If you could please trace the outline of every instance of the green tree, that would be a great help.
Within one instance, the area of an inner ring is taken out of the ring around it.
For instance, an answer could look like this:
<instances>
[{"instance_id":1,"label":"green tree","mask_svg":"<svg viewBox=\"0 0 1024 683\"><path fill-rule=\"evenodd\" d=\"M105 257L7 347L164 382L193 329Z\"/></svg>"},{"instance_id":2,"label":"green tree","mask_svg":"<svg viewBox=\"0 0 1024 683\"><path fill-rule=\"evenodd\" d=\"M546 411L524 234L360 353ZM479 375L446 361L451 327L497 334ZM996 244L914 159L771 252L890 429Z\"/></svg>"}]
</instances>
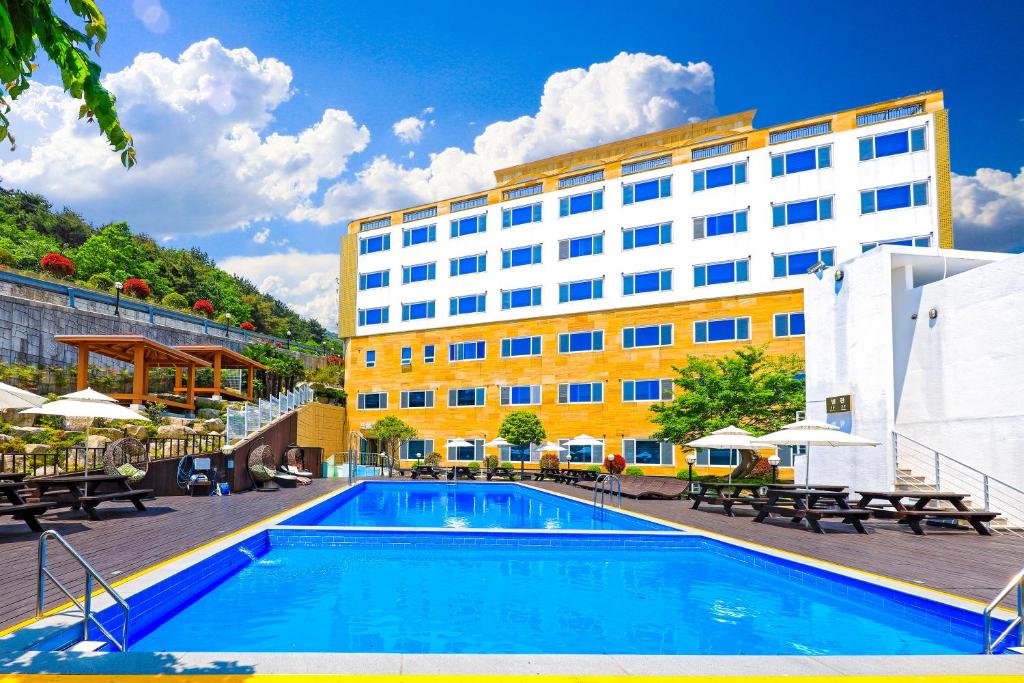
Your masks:
<instances>
[{"instance_id":1,"label":"green tree","mask_svg":"<svg viewBox=\"0 0 1024 683\"><path fill-rule=\"evenodd\" d=\"M541 444L546 440L547 435L540 419L535 413L527 410L517 410L509 413L504 417L498 431L498 436L504 439L513 445L522 448L532 444Z\"/></svg>"},{"instance_id":2,"label":"green tree","mask_svg":"<svg viewBox=\"0 0 1024 683\"><path fill-rule=\"evenodd\" d=\"M9 102L16 99L29 88L31 78L37 67L36 58L37 49L41 47L60 72L65 90L72 97L83 101L79 116L96 122L115 151L119 151L122 164L129 169L137 162L132 136L121 126L115 106L115 97L102 86L100 75L101 69L90 57L88 50L92 48L98 54L107 34L106 22L94 0L67 0L72 13L84 22L84 33L70 25L55 12L50 0L0 0L0 115L0 140L7 139L15 146L7 115L11 108Z\"/></svg>"},{"instance_id":3,"label":"green tree","mask_svg":"<svg viewBox=\"0 0 1024 683\"><path fill-rule=\"evenodd\" d=\"M368 431L371 438L375 439L383 446L386 453L392 457L394 463L398 463L400 456L401 442L416 438L417 430L396 416L389 415L376 421Z\"/></svg>"},{"instance_id":4,"label":"green tree","mask_svg":"<svg viewBox=\"0 0 1024 683\"><path fill-rule=\"evenodd\" d=\"M805 409L805 384L799 375L803 370L803 360L797 355L771 356L765 348L749 345L731 354L719 357L689 355L685 366L672 368L677 374L674 383L680 390L671 403L652 405L652 421L660 427L653 437L684 444L723 427L736 425L758 436L776 430L793 420L796 411ZM743 458L733 476L741 476L752 467L756 459L753 452L743 452Z\"/></svg>"}]
</instances>

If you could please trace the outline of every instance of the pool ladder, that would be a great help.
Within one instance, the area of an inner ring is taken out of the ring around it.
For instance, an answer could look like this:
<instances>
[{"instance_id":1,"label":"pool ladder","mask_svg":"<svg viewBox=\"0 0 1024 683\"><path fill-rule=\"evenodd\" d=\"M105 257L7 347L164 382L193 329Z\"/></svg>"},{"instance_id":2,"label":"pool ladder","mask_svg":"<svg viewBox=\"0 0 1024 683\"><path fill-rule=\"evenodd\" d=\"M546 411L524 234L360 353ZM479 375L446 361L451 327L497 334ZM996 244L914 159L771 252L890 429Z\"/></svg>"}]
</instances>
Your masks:
<instances>
[{"instance_id":1,"label":"pool ladder","mask_svg":"<svg viewBox=\"0 0 1024 683\"><path fill-rule=\"evenodd\" d=\"M1024 569L1022 569L983 610L984 624L984 645L986 654L992 654L999 645L1016 629L1017 633L1018 647L1024 648ZM993 639L992 634L992 613L1005 598L1016 589L1016 616L1002 632Z\"/></svg>"},{"instance_id":2,"label":"pool ladder","mask_svg":"<svg viewBox=\"0 0 1024 683\"><path fill-rule=\"evenodd\" d=\"M75 549L55 530L46 530L39 536L37 551L37 594L36 617L41 618L44 613L45 591L47 578L59 588L82 614L82 641L89 641L90 624L94 625L108 640L122 652L127 651L128 643L129 605ZM81 602L46 568L47 550L47 542L50 538L56 540L85 571L85 586L84 597ZM93 580L100 585L123 610L124 614L120 640L112 635L100 622L96 617L92 607Z\"/></svg>"},{"instance_id":3,"label":"pool ladder","mask_svg":"<svg viewBox=\"0 0 1024 683\"><path fill-rule=\"evenodd\" d=\"M616 492L618 497L617 506L621 508L621 477L614 474L602 474L596 479L593 497L593 505L596 512L599 506L602 511L605 507L605 495L607 490L609 500L614 504ZM600 493L600 507L598 503L598 493Z\"/></svg>"}]
</instances>

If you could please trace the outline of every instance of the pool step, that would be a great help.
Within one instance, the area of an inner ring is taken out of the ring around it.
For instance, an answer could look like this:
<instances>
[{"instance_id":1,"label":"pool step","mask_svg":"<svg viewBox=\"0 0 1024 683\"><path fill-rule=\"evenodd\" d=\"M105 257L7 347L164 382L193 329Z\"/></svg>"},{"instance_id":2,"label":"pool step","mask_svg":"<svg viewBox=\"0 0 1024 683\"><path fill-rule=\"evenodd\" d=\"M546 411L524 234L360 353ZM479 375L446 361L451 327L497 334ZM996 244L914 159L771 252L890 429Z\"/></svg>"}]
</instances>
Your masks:
<instances>
[{"instance_id":1,"label":"pool step","mask_svg":"<svg viewBox=\"0 0 1024 683\"><path fill-rule=\"evenodd\" d=\"M76 643L67 649L67 651L74 652L96 652L103 648L107 643L103 641L96 641L86 640Z\"/></svg>"},{"instance_id":2,"label":"pool step","mask_svg":"<svg viewBox=\"0 0 1024 683\"><path fill-rule=\"evenodd\" d=\"M1007 652L1011 654L1024 654L1024 647L1009 647L1011 648L1007 648Z\"/></svg>"}]
</instances>

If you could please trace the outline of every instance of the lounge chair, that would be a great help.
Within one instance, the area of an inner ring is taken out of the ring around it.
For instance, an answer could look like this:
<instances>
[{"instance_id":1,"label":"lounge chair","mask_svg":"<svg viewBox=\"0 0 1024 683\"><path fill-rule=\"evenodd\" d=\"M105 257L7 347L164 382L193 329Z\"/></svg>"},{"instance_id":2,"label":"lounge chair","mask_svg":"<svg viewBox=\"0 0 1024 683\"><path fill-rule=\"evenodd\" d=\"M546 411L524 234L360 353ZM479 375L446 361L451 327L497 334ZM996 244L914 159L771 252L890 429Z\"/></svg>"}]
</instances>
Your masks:
<instances>
[{"instance_id":1,"label":"lounge chair","mask_svg":"<svg viewBox=\"0 0 1024 683\"><path fill-rule=\"evenodd\" d=\"M312 472L300 468L301 458L301 449L297 447L293 446L286 450L284 456L285 462L279 466L278 470L281 474L295 476L297 485L306 485L311 484Z\"/></svg>"},{"instance_id":2,"label":"lounge chair","mask_svg":"<svg viewBox=\"0 0 1024 683\"><path fill-rule=\"evenodd\" d=\"M254 490L262 492L276 491L279 487L294 488L298 485L298 476L274 471L272 462L276 460L272 448L268 445L264 444L255 447L250 451L247 461L247 467L251 482Z\"/></svg>"}]
</instances>

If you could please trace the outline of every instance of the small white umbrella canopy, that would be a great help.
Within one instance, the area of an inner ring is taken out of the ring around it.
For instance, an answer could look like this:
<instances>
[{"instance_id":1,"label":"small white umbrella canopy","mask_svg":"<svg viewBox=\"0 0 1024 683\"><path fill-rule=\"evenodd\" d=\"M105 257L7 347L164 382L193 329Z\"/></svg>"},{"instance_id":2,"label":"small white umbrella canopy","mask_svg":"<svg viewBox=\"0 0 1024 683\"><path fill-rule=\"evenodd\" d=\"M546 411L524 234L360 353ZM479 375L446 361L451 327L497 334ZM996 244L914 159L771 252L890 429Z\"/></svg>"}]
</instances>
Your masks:
<instances>
[{"instance_id":1,"label":"small white umbrella canopy","mask_svg":"<svg viewBox=\"0 0 1024 683\"><path fill-rule=\"evenodd\" d=\"M46 402L46 398L11 385L0 382L0 411L16 409L22 409L40 406Z\"/></svg>"},{"instance_id":2,"label":"small white umbrella canopy","mask_svg":"<svg viewBox=\"0 0 1024 683\"><path fill-rule=\"evenodd\" d=\"M92 388L87 388L87 389L66 394L60 397L62 399L67 399L89 401L96 401L116 403L116 399L91 389Z\"/></svg>"},{"instance_id":3,"label":"small white umbrella canopy","mask_svg":"<svg viewBox=\"0 0 1024 683\"><path fill-rule=\"evenodd\" d=\"M548 452L557 453L564 452L566 449L550 441L548 441L538 449L542 452Z\"/></svg>"},{"instance_id":4,"label":"small white umbrella canopy","mask_svg":"<svg viewBox=\"0 0 1024 683\"><path fill-rule=\"evenodd\" d=\"M594 446L603 445L603 441L590 436L586 434L581 434L567 441L566 444L570 446Z\"/></svg>"},{"instance_id":5,"label":"small white umbrella canopy","mask_svg":"<svg viewBox=\"0 0 1024 683\"><path fill-rule=\"evenodd\" d=\"M485 447L500 447L512 445L508 441L501 437L498 437L484 444Z\"/></svg>"},{"instance_id":6,"label":"small white umbrella canopy","mask_svg":"<svg viewBox=\"0 0 1024 683\"><path fill-rule=\"evenodd\" d=\"M85 417L126 420L136 420L151 421L146 416L116 403L92 400L59 399L40 406L21 411L22 414L54 415L66 417Z\"/></svg>"},{"instance_id":7,"label":"small white umbrella canopy","mask_svg":"<svg viewBox=\"0 0 1024 683\"><path fill-rule=\"evenodd\" d=\"M772 445L756 442L761 437L755 437L747 431L733 425L729 425L688 443L686 445L693 448L704 448L750 450L756 450L773 447ZM730 483L732 472L730 469L729 479Z\"/></svg>"},{"instance_id":8,"label":"small white umbrella canopy","mask_svg":"<svg viewBox=\"0 0 1024 683\"><path fill-rule=\"evenodd\" d=\"M805 486L809 486L810 474L810 447L814 445L835 447L852 446L876 446L880 443L874 440L841 431L837 426L817 420L803 420L783 426L781 430L758 437L757 441L771 444L796 446L803 445L807 448L807 456Z\"/></svg>"},{"instance_id":9,"label":"small white umbrella canopy","mask_svg":"<svg viewBox=\"0 0 1024 683\"><path fill-rule=\"evenodd\" d=\"M461 438L456 438L448 441L447 444L448 447L454 447L458 448L465 447L474 447L475 444L465 440ZM447 457L448 453L446 448L446 460L448 463Z\"/></svg>"}]
</instances>

